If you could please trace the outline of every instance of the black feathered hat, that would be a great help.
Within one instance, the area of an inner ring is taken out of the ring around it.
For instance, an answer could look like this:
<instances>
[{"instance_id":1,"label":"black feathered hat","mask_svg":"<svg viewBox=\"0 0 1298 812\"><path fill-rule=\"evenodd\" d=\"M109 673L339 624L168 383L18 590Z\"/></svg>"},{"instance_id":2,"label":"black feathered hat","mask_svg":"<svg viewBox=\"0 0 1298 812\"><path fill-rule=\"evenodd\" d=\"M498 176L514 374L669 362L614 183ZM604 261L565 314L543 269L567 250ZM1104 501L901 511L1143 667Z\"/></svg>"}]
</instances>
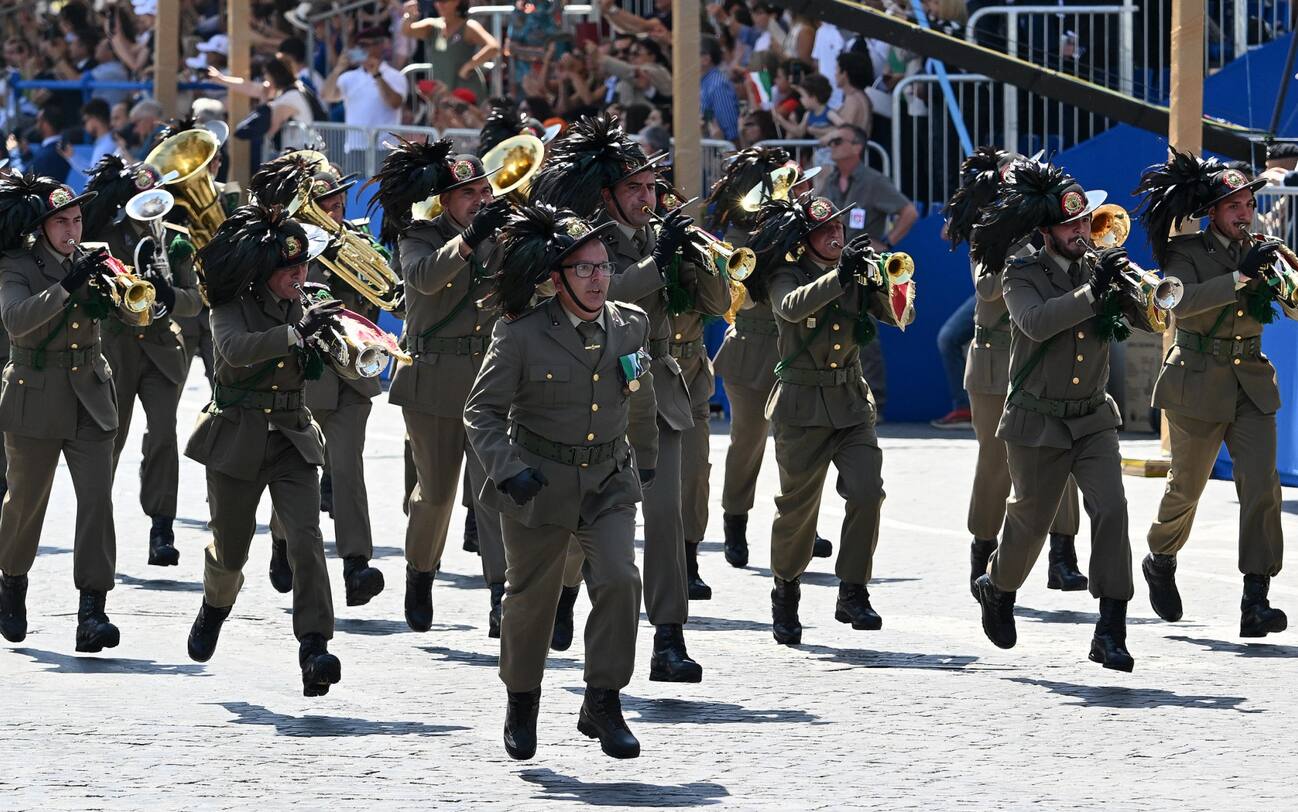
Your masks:
<instances>
[{"instance_id":1,"label":"black feathered hat","mask_svg":"<svg viewBox=\"0 0 1298 812\"><path fill-rule=\"evenodd\" d=\"M312 182L313 177L319 170L319 165L300 152L282 155L264 163L261 168L250 180L248 189L251 200L262 206L290 206L298 196L305 184Z\"/></svg>"},{"instance_id":2,"label":"black feathered hat","mask_svg":"<svg viewBox=\"0 0 1298 812\"><path fill-rule=\"evenodd\" d=\"M585 244L598 238L601 233L616 226L611 220L593 227L571 210L558 208L546 203L538 203L520 207L513 212L503 230L500 244L502 263L496 275L495 292L503 312L514 316L527 309L538 285L559 269L563 259Z\"/></svg>"},{"instance_id":3,"label":"black feathered hat","mask_svg":"<svg viewBox=\"0 0 1298 812\"><path fill-rule=\"evenodd\" d=\"M397 136L398 143L385 157L379 171L362 188L377 184L377 193L371 200L368 207L371 214L380 205L384 211L380 239L388 245L395 245L401 233L413 220L411 207L441 193L453 183L450 158L453 144L449 137L433 142L415 142Z\"/></svg>"},{"instance_id":4,"label":"black feathered hat","mask_svg":"<svg viewBox=\"0 0 1298 812\"><path fill-rule=\"evenodd\" d=\"M44 221L58 213L73 207L81 205L94 199L99 194L94 191L86 191L79 195L74 192L68 185L56 183L54 187L46 194L44 202L46 209L36 220L32 225L33 230L41 225Z\"/></svg>"},{"instance_id":5,"label":"black feathered hat","mask_svg":"<svg viewBox=\"0 0 1298 812\"><path fill-rule=\"evenodd\" d=\"M116 154L104 155L90 171L85 190L97 192L97 197L82 206L83 232L87 240L101 241L107 237L105 230L110 225L119 221L124 215L122 209L132 197L141 192L162 186L162 175L156 167L143 161L127 164Z\"/></svg>"},{"instance_id":6,"label":"black feathered hat","mask_svg":"<svg viewBox=\"0 0 1298 812\"><path fill-rule=\"evenodd\" d=\"M277 269L302 264L309 259L310 251L307 233L301 225L289 217L284 207L249 204L237 208L221 225L212 238L198 253L197 260L202 266L206 294L211 306L218 306L237 299L245 290L265 280Z\"/></svg>"},{"instance_id":7,"label":"black feathered hat","mask_svg":"<svg viewBox=\"0 0 1298 812\"><path fill-rule=\"evenodd\" d=\"M311 193L312 199L316 201L344 193L358 181L359 175L355 173L339 177L334 171L317 171L312 177L312 184Z\"/></svg>"},{"instance_id":8,"label":"black feathered hat","mask_svg":"<svg viewBox=\"0 0 1298 812\"><path fill-rule=\"evenodd\" d=\"M960 187L952 196L945 208L947 219L947 234L953 250L969 238L983 208L992 202L1007 176L1014 161L1021 160L1022 156L992 146L979 146L962 163L960 169Z\"/></svg>"},{"instance_id":9,"label":"black feathered hat","mask_svg":"<svg viewBox=\"0 0 1298 812\"><path fill-rule=\"evenodd\" d=\"M706 200L712 212L707 224L710 231L721 231L730 225L747 230L751 226L755 213L743 209L740 204L746 194L757 185L762 184L769 194L771 190L771 173L788 163L790 159L788 152L781 147L748 147L734 154L724 168L722 174L713 185Z\"/></svg>"},{"instance_id":10,"label":"black feathered hat","mask_svg":"<svg viewBox=\"0 0 1298 812\"><path fill-rule=\"evenodd\" d=\"M802 249L800 245L813 231L849 211L850 207L837 208L826 198L807 193L795 199L772 199L763 204L759 210L748 246L757 256L756 269L743 283L752 299L759 302L767 302L766 274L788 258L800 254Z\"/></svg>"},{"instance_id":11,"label":"black feathered hat","mask_svg":"<svg viewBox=\"0 0 1298 812\"><path fill-rule=\"evenodd\" d=\"M489 100L490 108L479 134L479 141L476 153L479 157L483 156L493 148L506 139L525 132L527 118L520 111L517 104L509 99L496 97Z\"/></svg>"},{"instance_id":12,"label":"black feathered hat","mask_svg":"<svg viewBox=\"0 0 1298 812\"><path fill-rule=\"evenodd\" d=\"M531 183L529 197L532 203L545 202L557 207L570 209L582 217L593 218L600 211L602 200L600 193L633 175L651 168L668 157L667 152L648 159L641 146L627 135L616 117L602 115L582 118L572 125L565 136L555 141L544 164Z\"/></svg>"},{"instance_id":13,"label":"black feathered hat","mask_svg":"<svg viewBox=\"0 0 1298 812\"><path fill-rule=\"evenodd\" d=\"M51 178L27 174L23 175L5 173L0 175L0 250L8 250L23 247L28 234L33 231L47 207L45 202L51 190L59 185Z\"/></svg>"}]
</instances>

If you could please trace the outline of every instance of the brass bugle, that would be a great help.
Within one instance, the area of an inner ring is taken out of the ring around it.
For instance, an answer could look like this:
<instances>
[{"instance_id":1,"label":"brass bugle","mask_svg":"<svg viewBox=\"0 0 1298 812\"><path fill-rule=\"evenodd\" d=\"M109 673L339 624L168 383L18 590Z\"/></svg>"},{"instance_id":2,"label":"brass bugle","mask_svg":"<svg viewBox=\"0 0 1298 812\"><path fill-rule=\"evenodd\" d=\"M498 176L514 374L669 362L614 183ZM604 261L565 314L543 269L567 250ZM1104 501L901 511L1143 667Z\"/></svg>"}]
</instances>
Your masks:
<instances>
[{"instance_id":1,"label":"brass bugle","mask_svg":"<svg viewBox=\"0 0 1298 812\"><path fill-rule=\"evenodd\" d=\"M100 274L97 287L110 301L112 306L122 311L123 319L137 326L146 326L152 322L152 310L156 297L155 286L135 275L119 260L108 253L108 272ZM73 257L79 258L101 247L108 251L107 243L87 243L79 245L73 238L66 241L72 248Z\"/></svg>"},{"instance_id":2,"label":"brass bugle","mask_svg":"<svg viewBox=\"0 0 1298 812\"><path fill-rule=\"evenodd\" d=\"M885 284L889 287L907 283L913 278L915 268L913 259L909 254L902 252L882 253L862 271L857 272L856 277L858 282L863 285L874 284Z\"/></svg>"},{"instance_id":3,"label":"brass bugle","mask_svg":"<svg viewBox=\"0 0 1298 812\"><path fill-rule=\"evenodd\" d=\"M737 248L693 224L688 230L690 237L694 240L693 247L707 260L704 264L706 271L712 275L725 275L730 281L741 282L752 274L756 265L756 257L754 252L746 247ZM656 213L650 206L644 206L643 211L661 225L665 219ZM680 208L690 204L698 198L694 198L684 203Z\"/></svg>"}]
</instances>

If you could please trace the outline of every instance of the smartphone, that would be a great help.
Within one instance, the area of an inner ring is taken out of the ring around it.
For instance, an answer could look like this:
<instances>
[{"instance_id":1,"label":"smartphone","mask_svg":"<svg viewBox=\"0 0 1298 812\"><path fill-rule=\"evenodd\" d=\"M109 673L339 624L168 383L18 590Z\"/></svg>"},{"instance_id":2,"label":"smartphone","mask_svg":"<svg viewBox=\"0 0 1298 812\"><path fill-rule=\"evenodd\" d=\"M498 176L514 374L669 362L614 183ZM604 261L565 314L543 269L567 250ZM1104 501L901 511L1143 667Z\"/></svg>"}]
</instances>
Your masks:
<instances>
[{"instance_id":1,"label":"smartphone","mask_svg":"<svg viewBox=\"0 0 1298 812\"><path fill-rule=\"evenodd\" d=\"M367 52L366 49L358 47L352 47L348 49L347 54L348 60L354 65L358 65L364 62L367 56Z\"/></svg>"}]
</instances>

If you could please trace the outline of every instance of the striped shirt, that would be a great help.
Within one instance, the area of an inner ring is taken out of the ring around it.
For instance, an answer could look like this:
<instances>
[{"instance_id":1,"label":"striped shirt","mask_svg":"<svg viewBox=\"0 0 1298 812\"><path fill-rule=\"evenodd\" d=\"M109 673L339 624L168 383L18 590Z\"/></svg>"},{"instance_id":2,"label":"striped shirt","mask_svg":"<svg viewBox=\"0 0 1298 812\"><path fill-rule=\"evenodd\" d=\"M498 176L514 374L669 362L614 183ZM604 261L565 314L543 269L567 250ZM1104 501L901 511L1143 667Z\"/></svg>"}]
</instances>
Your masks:
<instances>
[{"instance_id":1,"label":"striped shirt","mask_svg":"<svg viewBox=\"0 0 1298 812\"><path fill-rule=\"evenodd\" d=\"M700 87L700 100L701 112L704 122L715 119L727 140L738 141L739 104L734 88L718 68L714 67L702 76Z\"/></svg>"}]
</instances>

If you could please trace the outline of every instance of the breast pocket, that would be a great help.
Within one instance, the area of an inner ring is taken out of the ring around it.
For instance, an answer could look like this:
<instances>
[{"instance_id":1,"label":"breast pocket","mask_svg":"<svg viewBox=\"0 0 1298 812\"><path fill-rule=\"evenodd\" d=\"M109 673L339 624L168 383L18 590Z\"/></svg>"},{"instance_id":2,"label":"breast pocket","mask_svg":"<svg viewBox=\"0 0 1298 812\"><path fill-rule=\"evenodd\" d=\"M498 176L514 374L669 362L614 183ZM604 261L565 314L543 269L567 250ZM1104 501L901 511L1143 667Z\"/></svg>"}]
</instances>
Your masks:
<instances>
[{"instance_id":1,"label":"breast pocket","mask_svg":"<svg viewBox=\"0 0 1298 812\"><path fill-rule=\"evenodd\" d=\"M530 365L528 379L530 384L541 392L540 401L546 405L557 405L563 402L565 394L569 392L571 372L567 366L555 365Z\"/></svg>"}]
</instances>

